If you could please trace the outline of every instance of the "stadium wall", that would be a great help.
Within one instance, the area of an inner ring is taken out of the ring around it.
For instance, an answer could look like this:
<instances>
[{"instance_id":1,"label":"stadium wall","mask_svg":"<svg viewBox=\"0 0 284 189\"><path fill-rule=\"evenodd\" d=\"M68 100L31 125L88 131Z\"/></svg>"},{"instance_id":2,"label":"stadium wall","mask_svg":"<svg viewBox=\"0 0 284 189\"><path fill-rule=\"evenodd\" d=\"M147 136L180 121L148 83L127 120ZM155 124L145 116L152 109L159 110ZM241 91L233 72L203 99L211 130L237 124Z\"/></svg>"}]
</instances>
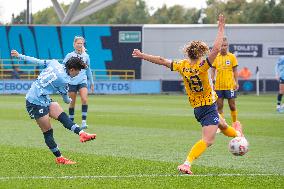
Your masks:
<instances>
[{"instance_id":1,"label":"stadium wall","mask_svg":"<svg viewBox=\"0 0 284 189\"><path fill-rule=\"evenodd\" d=\"M0 59L11 59L10 52L13 48L14 49L21 53L41 59L57 59L62 60L69 52L73 51L73 42L74 36L82 36L85 38L87 51L90 56L91 62L91 69L104 70L108 69L113 70L135 70L135 78L140 79L141 77L141 60L132 58L131 53L134 48L142 49L142 26L41 26L22 26L0 26L0 37L1 41L0 46ZM11 64L11 61L3 61L4 67L5 69L5 64Z\"/></svg>"},{"instance_id":2,"label":"stadium wall","mask_svg":"<svg viewBox=\"0 0 284 189\"><path fill-rule=\"evenodd\" d=\"M257 65L259 68L261 79L275 79L274 67L279 56L284 55L284 24L236 25L227 24L225 34L228 38L231 52L236 53L239 64L239 69L245 66L249 68L253 74L253 78L255 78L255 72ZM217 30L216 25L144 25L143 30L143 51L147 53L158 55L171 59L181 59L184 57L182 51L184 45L191 40L203 40L211 47L213 44ZM161 79L162 80L181 80L177 73L173 73L168 69L147 63L142 63L142 74L141 78L145 80Z\"/></svg>"}]
</instances>

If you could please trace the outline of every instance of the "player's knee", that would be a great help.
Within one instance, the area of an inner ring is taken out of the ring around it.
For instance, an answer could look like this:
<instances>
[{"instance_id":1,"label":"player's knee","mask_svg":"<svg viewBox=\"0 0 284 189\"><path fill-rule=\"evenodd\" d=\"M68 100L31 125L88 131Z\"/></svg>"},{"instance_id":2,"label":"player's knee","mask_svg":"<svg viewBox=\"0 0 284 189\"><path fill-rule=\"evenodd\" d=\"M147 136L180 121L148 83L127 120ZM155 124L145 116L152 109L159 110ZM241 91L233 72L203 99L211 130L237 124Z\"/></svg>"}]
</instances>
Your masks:
<instances>
[{"instance_id":1,"label":"player's knee","mask_svg":"<svg viewBox=\"0 0 284 189\"><path fill-rule=\"evenodd\" d=\"M218 128L220 128L222 130L227 128L228 126L226 122L223 118L220 118L219 121Z\"/></svg>"},{"instance_id":2,"label":"player's knee","mask_svg":"<svg viewBox=\"0 0 284 189\"><path fill-rule=\"evenodd\" d=\"M53 119L57 119L57 118L63 111L62 107L56 102L52 102L50 106L50 117L55 118Z\"/></svg>"},{"instance_id":3,"label":"player's knee","mask_svg":"<svg viewBox=\"0 0 284 189\"><path fill-rule=\"evenodd\" d=\"M236 107L237 106L233 105L231 106L230 107L231 112L232 111L236 111Z\"/></svg>"}]
</instances>

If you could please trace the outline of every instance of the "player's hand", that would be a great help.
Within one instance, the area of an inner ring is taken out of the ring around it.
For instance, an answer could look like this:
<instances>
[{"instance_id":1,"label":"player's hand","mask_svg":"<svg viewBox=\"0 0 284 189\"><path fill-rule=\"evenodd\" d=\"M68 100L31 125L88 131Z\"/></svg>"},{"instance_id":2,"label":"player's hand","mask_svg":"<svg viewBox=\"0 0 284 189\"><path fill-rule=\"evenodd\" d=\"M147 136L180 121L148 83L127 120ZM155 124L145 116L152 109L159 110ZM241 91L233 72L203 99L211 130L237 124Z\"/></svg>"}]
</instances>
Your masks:
<instances>
[{"instance_id":1,"label":"player's hand","mask_svg":"<svg viewBox=\"0 0 284 189\"><path fill-rule=\"evenodd\" d=\"M218 28L220 29L224 29L225 25L225 19L223 15L221 14L220 13L218 20Z\"/></svg>"},{"instance_id":2,"label":"player's hand","mask_svg":"<svg viewBox=\"0 0 284 189\"><path fill-rule=\"evenodd\" d=\"M69 96L67 101L65 101L66 104L70 104L72 101L72 100Z\"/></svg>"},{"instance_id":3,"label":"player's hand","mask_svg":"<svg viewBox=\"0 0 284 189\"><path fill-rule=\"evenodd\" d=\"M19 54L16 50L12 50L11 52L11 56L14 57L18 57L19 55Z\"/></svg>"},{"instance_id":4,"label":"player's hand","mask_svg":"<svg viewBox=\"0 0 284 189\"><path fill-rule=\"evenodd\" d=\"M94 84L91 84L91 92L94 93Z\"/></svg>"},{"instance_id":5,"label":"player's hand","mask_svg":"<svg viewBox=\"0 0 284 189\"><path fill-rule=\"evenodd\" d=\"M137 58L141 58L142 60L143 56L143 53L138 49L134 49L132 53L132 57Z\"/></svg>"},{"instance_id":6,"label":"player's hand","mask_svg":"<svg viewBox=\"0 0 284 189\"><path fill-rule=\"evenodd\" d=\"M239 84L236 84L235 87L235 91L239 90Z\"/></svg>"},{"instance_id":7,"label":"player's hand","mask_svg":"<svg viewBox=\"0 0 284 189\"><path fill-rule=\"evenodd\" d=\"M64 98L63 99L66 104L70 104L72 101L72 99L66 94L61 96Z\"/></svg>"}]
</instances>

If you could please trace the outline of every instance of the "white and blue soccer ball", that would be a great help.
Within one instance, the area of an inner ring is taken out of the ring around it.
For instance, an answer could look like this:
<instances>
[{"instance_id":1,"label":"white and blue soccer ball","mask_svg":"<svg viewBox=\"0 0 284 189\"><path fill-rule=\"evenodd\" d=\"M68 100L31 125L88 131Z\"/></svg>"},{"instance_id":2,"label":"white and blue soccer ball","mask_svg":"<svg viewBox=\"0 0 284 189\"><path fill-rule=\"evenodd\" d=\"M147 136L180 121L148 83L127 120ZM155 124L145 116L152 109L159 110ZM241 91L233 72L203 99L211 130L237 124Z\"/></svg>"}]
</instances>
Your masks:
<instances>
[{"instance_id":1,"label":"white and blue soccer ball","mask_svg":"<svg viewBox=\"0 0 284 189\"><path fill-rule=\"evenodd\" d=\"M232 139L229 143L229 150L233 155L238 156L242 156L246 154L248 152L249 148L249 144L245 137L236 137Z\"/></svg>"}]
</instances>

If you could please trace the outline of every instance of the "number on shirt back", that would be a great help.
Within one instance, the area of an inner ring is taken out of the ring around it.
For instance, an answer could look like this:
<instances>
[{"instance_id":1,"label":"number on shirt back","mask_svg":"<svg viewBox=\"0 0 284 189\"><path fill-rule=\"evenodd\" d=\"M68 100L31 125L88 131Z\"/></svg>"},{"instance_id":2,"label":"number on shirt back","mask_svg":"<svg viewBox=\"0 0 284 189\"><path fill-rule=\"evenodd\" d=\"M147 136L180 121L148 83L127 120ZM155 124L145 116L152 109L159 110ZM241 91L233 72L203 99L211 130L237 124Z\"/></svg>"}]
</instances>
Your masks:
<instances>
[{"instance_id":1,"label":"number on shirt back","mask_svg":"<svg viewBox=\"0 0 284 189\"><path fill-rule=\"evenodd\" d=\"M41 74L40 74L38 78L39 82L42 87L45 87L57 79L57 77L55 73L53 72L53 68L51 67L46 68Z\"/></svg>"},{"instance_id":2,"label":"number on shirt back","mask_svg":"<svg viewBox=\"0 0 284 189\"><path fill-rule=\"evenodd\" d=\"M187 80L189 84L189 89L190 87L191 91L196 92L201 92L203 91L203 87L202 83L200 79L197 75L193 75L195 76L186 77Z\"/></svg>"}]
</instances>

